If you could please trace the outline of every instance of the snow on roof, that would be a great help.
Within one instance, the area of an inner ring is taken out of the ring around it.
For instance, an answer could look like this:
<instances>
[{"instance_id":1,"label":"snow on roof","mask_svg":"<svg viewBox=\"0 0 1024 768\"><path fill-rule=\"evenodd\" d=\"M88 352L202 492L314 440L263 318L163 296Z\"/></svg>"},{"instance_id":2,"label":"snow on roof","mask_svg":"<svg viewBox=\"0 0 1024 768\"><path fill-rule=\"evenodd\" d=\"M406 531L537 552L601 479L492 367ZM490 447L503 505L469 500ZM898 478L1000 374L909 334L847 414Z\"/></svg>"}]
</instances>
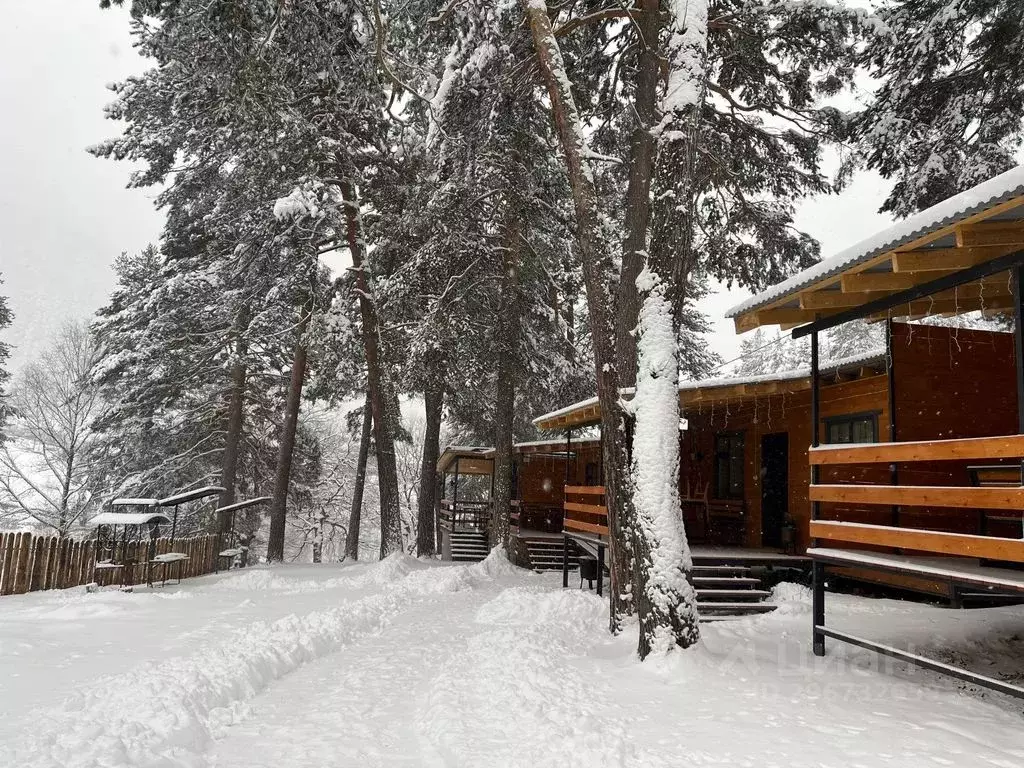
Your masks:
<instances>
[{"instance_id":1,"label":"snow on roof","mask_svg":"<svg viewBox=\"0 0 1024 768\"><path fill-rule=\"evenodd\" d=\"M171 523L171 519L164 514L159 512L129 513L106 512L97 515L91 519L90 524L98 526L101 525L141 525L155 522L167 524Z\"/></svg>"},{"instance_id":2,"label":"snow on roof","mask_svg":"<svg viewBox=\"0 0 1024 768\"><path fill-rule=\"evenodd\" d=\"M180 504L223 493L225 489L219 486L207 486L179 493L169 497L162 499L158 502L160 506L175 506Z\"/></svg>"},{"instance_id":3,"label":"snow on roof","mask_svg":"<svg viewBox=\"0 0 1024 768\"><path fill-rule=\"evenodd\" d=\"M263 496L237 502L217 509L214 511L219 513L235 511L271 501L271 497L267 496Z\"/></svg>"},{"instance_id":4,"label":"snow on roof","mask_svg":"<svg viewBox=\"0 0 1024 768\"><path fill-rule=\"evenodd\" d=\"M702 379L680 382L679 387L680 392L731 386L808 378L811 373L809 365L794 369L748 376L730 376L711 379ZM885 348L877 348L858 354L823 362L820 367L820 372L825 373L834 372L844 368L880 362L885 359ZM592 397L539 416L533 419L532 423L539 426L542 422L546 422L598 404L598 397ZM622 397L629 397L634 393L634 388L625 388L621 390Z\"/></svg>"},{"instance_id":5,"label":"snow on roof","mask_svg":"<svg viewBox=\"0 0 1024 768\"><path fill-rule=\"evenodd\" d=\"M155 498L117 498L110 503L114 506L156 506L159 504L159 500Z\"/></svg>"},{"instance_id":6,"label":"snow on roof","mask_svg":"<svg viewBox=\"0 0 1024 768\"><path fill-rule=\"evenodd\" d=\"M913 241L931 232L1005 201L1024 195L1024 166L1019 166L899 222L843 251L740 303L726 312L726 317L732 318L775 301L789 294L836 275L850 267L868 261L877 256Z\"/></svg>"}]
</instances>

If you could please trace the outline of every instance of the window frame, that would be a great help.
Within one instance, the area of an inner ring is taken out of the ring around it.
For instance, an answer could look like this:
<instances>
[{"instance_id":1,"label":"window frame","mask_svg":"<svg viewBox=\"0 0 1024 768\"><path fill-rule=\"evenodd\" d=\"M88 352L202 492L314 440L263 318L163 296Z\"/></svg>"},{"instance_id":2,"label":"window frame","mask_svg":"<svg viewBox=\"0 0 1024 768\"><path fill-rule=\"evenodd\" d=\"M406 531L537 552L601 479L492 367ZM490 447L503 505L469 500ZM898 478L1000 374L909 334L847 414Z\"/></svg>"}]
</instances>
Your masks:
<instances>
[{"instance_id":1,"label":"window frame","mask_svg":"<svg viewBox=\"0 0 1024 768\"><path fill-rule=\"evenodd\" d=\"M873 432L872 444L879 442L880 434L880 419L881 411L875 410L830 416L822 419L824 427L824 444L829 445L859 444L852 440L853 435L852 428L855 423L863 421L870 421ZM833 442L831 433L834 426L849 424L851 440L847 442Z\"/></svg>"}]
</instances>

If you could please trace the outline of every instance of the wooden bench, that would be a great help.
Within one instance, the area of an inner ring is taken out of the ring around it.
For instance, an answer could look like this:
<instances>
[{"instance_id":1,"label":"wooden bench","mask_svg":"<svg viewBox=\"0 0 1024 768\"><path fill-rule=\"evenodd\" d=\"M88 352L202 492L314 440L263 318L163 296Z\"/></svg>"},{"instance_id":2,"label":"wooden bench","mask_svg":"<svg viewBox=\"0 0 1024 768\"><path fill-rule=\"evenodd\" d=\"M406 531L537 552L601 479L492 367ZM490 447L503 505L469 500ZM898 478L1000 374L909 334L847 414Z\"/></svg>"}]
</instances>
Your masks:
<instances>
[{"instance_id":1,"label":"wooden bench","mask_svg":"<svg viewBox=\"0 0 1024 768\"><path fill-rule=\"evenodd\" d=\"M741 499L709 499L707 503L705 521L709 539L713 538L716 543L728 545L741 545L744 537L745 521L745 502Z\"/></svg>"}]
</instances>

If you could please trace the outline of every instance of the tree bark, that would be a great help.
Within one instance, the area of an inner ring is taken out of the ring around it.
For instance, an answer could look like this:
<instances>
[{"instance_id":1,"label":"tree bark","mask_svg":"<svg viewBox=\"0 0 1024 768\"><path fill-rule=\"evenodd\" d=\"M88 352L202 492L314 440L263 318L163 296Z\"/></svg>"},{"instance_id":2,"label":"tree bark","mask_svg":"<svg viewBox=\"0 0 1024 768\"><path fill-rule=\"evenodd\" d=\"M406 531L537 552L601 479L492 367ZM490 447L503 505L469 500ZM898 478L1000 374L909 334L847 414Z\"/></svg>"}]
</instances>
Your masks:
<instances>
[{"instance_id":1,"label":"tree bark","mask_svg":"<svg viewBox=\"0 0 1024 768\"><path fill-rule=\"evenodd\" d=\"M359 545L362 507L372 428L371 398L368 392L364 406L354 490L345 547L345 555L346 559L359 560Z\"/></svg>"},{"instance_id":2,"label":"tree bark","mask_svg":"<svg viewBox=\"0 0 1024 768\"><path fill-rule=\"evenodd\" d=\"M293 357L293 363L286 400L285 419L280 442L273 495L271 504L267 556L268 562L281 562L284 558L285 525L287 501L301 399L307 360L307 349L305 337L312 311L312 300L302 308L302 315L299 321Z\"/></svg>"},{"instance_id":3,"label":"tree bark","mask_svg":"<svg viewBox=\"0 0 1024 768\"><path fill-rule=\"evenodd\" d=\"M490 547L501 546L507 551L512 490L513 437L516 387L516 372L519 354L518 342L521 330L522 303L519 294L519 267L521 230L516 213L512 212L504 234L501 286L501 296L496 326L497 352L495 378L495 402L492 518L489 535Z\"/></svg>"},{"instance_id":4,"label":"tree bark","mask_svg":"<svg viewBox=\"0 0 1024 768\"><path fill-rule=\"evenodd\" d=\"M403 551L397 469L394 442L396 431L396 414L390 405L388 383L381 358L378 317L368 275L368 266L362 229L359 198L354 184L346 178L340 184L345 206L347 239L355 273L363 330L363 337L368 379L368 392L370 397L380 493L381 530L380 555L382 559L393 553Z\"/></svg>"},{"instance_id":5,"label":"tree bark","mask_svg":"<svg viewBox=\"0 0 1024 768\"><path fill-rule=\"evenodd\" d=\"M616 298L616 344L622 386L631 386L636 382L637 364L637 344L635 332L638 323L640 296L636 282L643 268L648 250L651 210L651 187L655 166L657 143L652 132L656 122L657 99L660 70L658 42L661 31L659 0L639 0L638 4L643 10L633 22L638 38L637 69L633 114L636 124L631 135L624 222L626 234L623 246L622 263Z\"/></svg>"},{"instance_id":6,"label":"tree bark","mask_svg":"<svg viewBox=\"0 0 1024 768\"><path fill-rule=\"evenodd\" d=\"M440 379L440 372L435 366L435 362L428 360L428 379L424 390L425 410L425 428L417 507L417 556L435 556L437 549L437 541L435 537L435 504L437 465L440 453L440 432L443 414L443 403L444 389Z\"/></svg>"},{"instance_id":7,"label":"tree bark","mask_svg":"<svg viewBox=\"0 0 1024 768\"><path fill-rule=\"evenodd\" d=\"M618 632L620 613L632 611L629 589L631 556L628 536L633 514L624 411L620 401L620 378L616 356L616 339L611 285L616 273L610 244L604 236L593 172L588 159L588 151L582 121L574 100L561 51L552 29L545 0L523 0L550 99L553 117L566 163L574 204L592 336L598 397L601 408L602 446L609 517L612 582L610 593L610 624L612 631Z\"/></svg>"},{"instance_id":8,"label":"tree bark","mask_svg":"<svg viewBox=\"0 0 1024 768\"><path fill-rule=\"evenodd\" d=\"M245 362L247 351L244 332L248 322L248 309L243 307L236 318L234 359L231 370L231 381L228 408L225 447L223 456L221 485L224 489L219 500L219 507L223 508L236 502L237 472L242 434L244 423L244 411L247 380L247 367ZM231 533L233 515L226 513L221 515L218 521L218 530L220 534L227 535Z\"/></svg>"}]
</instances>

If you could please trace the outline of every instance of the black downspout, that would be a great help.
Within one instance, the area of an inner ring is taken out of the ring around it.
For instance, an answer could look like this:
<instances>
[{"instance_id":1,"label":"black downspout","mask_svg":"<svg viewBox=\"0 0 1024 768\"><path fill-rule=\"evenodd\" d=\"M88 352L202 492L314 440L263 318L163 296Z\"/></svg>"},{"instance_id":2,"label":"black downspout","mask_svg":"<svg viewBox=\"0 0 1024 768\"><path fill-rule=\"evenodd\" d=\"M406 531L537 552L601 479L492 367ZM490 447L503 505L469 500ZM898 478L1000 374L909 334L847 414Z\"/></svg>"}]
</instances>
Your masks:
<instances>
[{"instance_id":1,"label":"black downspout","mask_svg":"<svg viewBox=\"0 0 1024 768\"><path fill-rule=\"evenodd\" d=\"M569 536L566 534L564 526L564 504L567 496L565 488L570 484L570 475L569 464L571 452L571 426L566 432L565 482L563 488L563 539L562 566L563 588L568 588L570 547Z\"/></svg>"},{"instance_id":2,"label":"black downspout","mask_svg":"<svg viewBox=\"0 0 1024 768\"><path fill-rule=\"evenodd\" d=\"M825 652L824 634L817 629L824 626L825 617L824 594L824 564L818 560L814 560L812 568L813 596L812 605L812 643L814 656L823 656ZM811 446L816 448L820 443L819 433L820 407L819 340L819 335L816 330L811 333L811 414L812 431ZM812 486L817 484L819 479L819 467L815 464L811 465L810 481ZM814 501L811 508L812 521L818 519L820 511L820 502ZM817 542L811 540L812 546Z\"/></svg>"},{"instance_id":3,"label":"black downspout","mask_svg":"<svg viewBox=\"0 0 1024 768\"><path fill-rule=\"evenodd\" d=\"M895 365L892 340L893 322L890 317L885 323L885 340L887 371L889 422L888 438L889 442L897 442L897 426ZM896 487L899 483L899 468L897 463L893 462L890 466L890 484ZM893 505L891 509L891 524L897 528L900 524L900 505Z\"/></svg>"},{"instance_id":4,"label":"black downspout","mask_svg":"<svg viewBox=\"0 0 1024 768\"><path fill-rule=\"evenodd\" d=\"M1014 337L1015 341L1015 353L1017 396L1018 424L1018 434L1024 434L1024 268L1019 264L1013 268L1015 327ZM1021 461L1021 484L1024 485L1024 460Z\"/></svg>"}]
</instances>

